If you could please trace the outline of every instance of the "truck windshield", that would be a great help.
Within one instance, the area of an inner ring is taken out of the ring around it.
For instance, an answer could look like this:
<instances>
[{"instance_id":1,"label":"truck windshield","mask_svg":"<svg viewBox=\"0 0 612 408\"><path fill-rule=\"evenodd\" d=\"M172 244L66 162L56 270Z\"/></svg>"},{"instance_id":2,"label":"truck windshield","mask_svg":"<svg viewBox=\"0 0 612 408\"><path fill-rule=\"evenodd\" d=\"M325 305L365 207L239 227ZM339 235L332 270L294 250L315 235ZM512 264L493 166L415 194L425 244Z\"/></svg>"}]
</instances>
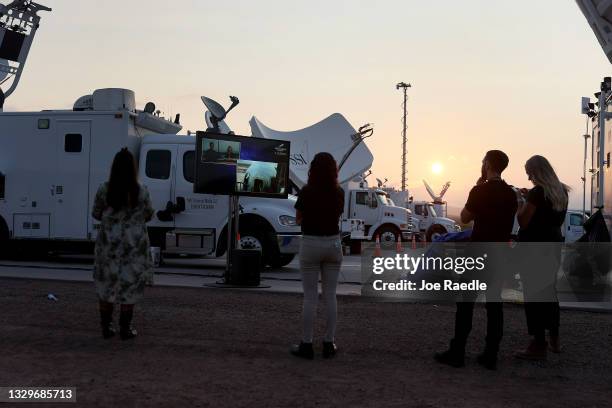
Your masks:
<instances>
[{"instance_id":1,"label":"truck windshield","mask_svg":"<svg viewBox=\"0 0 612 408\"><path fill-rule=\"evenodd\" d=\"M432 205L428 205L428 211L430 216L433 217L437 217L437 214L434 206Z\"/></svg>"},{"instance_id":2,"label":"truck windshield","mask_svg":"<svg viewBox=\"0 0 612 408\"><path fill-rule=\"evenodd\" d=\"M386 194L382 193L376 193L377 196L379 201L382 205L391 206L393 206L394 205L390 199L388 198Z\"/></svg>"}]
</instances>

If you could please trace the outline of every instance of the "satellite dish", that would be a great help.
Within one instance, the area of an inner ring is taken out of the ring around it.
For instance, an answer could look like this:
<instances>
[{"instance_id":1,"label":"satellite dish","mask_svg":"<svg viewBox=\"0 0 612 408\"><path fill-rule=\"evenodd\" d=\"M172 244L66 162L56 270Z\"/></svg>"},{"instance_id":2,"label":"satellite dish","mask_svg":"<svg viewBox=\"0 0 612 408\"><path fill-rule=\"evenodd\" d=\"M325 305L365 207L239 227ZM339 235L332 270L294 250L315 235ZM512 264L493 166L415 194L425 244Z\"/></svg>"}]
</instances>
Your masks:
<instances>
[{"instance_id":1,"label":"satellite dish","mask_svg":"<svg viewBox=\"0 0 612 408\"><path fill-rule=\"evenodd\" d=\"M2 81L7 78L7 77L9 73L8 71L9 65L8 61L5 59L0 58L0 81ZM6 71L5 69L6 67Z\"/></svg>"},{"instance_id":2,"label":"satellite dish","mask_svg":"<svg viewBox=\"0 0 612 408\"><path fill-rule=\"evenodd\" d=\"M217 124L219 132L219 133L224 134L231 134L232 132L228 125L223 121L219 121ZM205 121L208 128L210 129L214 128L212 117L212 115L210 111L206 111L205 114Z\"/></svg>"},{"instance_id":3,"label":"satellite dish","mask_svg":"<svg viewBox=\"0 0 612 408\"><path fill-rule=\"evenodd\" d=\"M155 112L156 106L153 102L149 102L145 104L144 112L151 114L152 114Z\"/></svg>"},{"instance_id":4,"label":"satellite dish","mask_svg":"<svg viewBox=\"0 0 612 408\"><path fill-rule=\"evenodd\" d=\"M201 99L204 104L208 110L217 121L220 121L224 119L226 115L226 111L224 107L217 102L202 95Z\"/></svg>"},{"instance_id":5,"label":"satellite dish","mask_svg":"<svg viewBox=\"0 0 612 408\"><path fill-rule=\"evenodd\" d=\"M431 197L434 201L437 201L439 198L434 192L427 182L425 181L427 180L423 180L423 182L425 186L427 191Z\"/></svg>"}]
</instances>

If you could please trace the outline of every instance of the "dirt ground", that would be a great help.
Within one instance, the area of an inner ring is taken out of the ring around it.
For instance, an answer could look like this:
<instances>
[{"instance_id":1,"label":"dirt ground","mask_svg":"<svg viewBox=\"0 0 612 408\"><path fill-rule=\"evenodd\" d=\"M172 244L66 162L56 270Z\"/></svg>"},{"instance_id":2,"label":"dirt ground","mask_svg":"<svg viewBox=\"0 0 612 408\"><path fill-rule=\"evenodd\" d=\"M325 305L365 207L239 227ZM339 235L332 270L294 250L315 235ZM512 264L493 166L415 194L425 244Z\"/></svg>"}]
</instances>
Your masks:
<instances>
[{"instance_id":1,"label":"dirt ground","mask_svg":"<svg viewBox=\"0 0 612 408\"><path fill-rule=\"evenodd\" d=\"M339 301L339 323L337 341L341 351L335 360L302 361L287 354L290 343L299 339L301 296L223 290L155 287L148 290L145 301L138 307L135 324L141 335L133 341L103 340L100 335L94 291L91 284L24 280L0 279L0 386L77 386L77 406L268 407L324 407L328 406L383 407L609 407L612 403L612 315L563 311L561 334L565 350L560 356L554 356L546 363L533 363L516 360L511 355L526 344L524 317L521 307L507 305L505 309L505 334L498 372L485 371L474 362L483 341L484 308L477 308L466 369L455 369L436 364L432 358L434 352L445 348L452 329L454 308L450 306L370 303L357 297L342 297ZM49 292L57 295L57 302L46 299Z\"/></svg>"}]
</instances>

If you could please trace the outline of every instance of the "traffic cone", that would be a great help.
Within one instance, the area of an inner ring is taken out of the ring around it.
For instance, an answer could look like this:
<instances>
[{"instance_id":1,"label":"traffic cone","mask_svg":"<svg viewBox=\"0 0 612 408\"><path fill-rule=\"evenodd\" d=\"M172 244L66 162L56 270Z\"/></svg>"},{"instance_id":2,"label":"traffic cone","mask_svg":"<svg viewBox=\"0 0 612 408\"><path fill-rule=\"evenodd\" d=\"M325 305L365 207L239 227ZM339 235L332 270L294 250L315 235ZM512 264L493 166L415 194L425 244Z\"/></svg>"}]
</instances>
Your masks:
<instances>
[{"instance_id":1,"label":"traffic cone","mask_svg":"<svg viewBox=\"0 0 612 408\"><path fill-rule=\"evenodd\" d=\"M403 251L402 244L402 240L400 235L398 235L397 239L396 248L396 252L398 253L402 253Z\"/></svg>"},{"instance_id":2,"label":"traffic cone","mask_svg":"<svg viewBox=\"0 0 612 408\"><path fill-rule=\"evenodd\" d=\"M240 233L237 233L236 236L236 249L242 249L241 246L240 239L241 241Z\"/></svg>"},{"instance_id":3,"label":"traffic cone","mask_svg":"<svg viewBox=\"0 0 612 408\"><path fill-rule=\"evenodd\" d=\"M412 241L411 246L413 250L416 249L416 237L413 233L412 237Z\"/></svg>"},{"instance_id":4,"label":"traffic cone","mask_svg":"<svg viewBox=\"0 0 612 408\"><path fill-rule=\"evenodd\" d=\"M380 242L380 237L381 236L377 235L375 241L375 248L373 257L381 257L382 255L381 247Z\"/></svg>"}]
</instances>

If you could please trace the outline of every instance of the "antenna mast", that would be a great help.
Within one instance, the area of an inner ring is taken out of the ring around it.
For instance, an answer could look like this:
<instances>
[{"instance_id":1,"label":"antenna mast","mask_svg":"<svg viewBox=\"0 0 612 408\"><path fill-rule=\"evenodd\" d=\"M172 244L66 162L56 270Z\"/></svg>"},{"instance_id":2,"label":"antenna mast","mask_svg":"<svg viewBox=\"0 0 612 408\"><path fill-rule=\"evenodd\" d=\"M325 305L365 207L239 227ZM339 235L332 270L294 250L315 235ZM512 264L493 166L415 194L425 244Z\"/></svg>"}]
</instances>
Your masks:
<instances>
[{"instance_id":1,"label":"antenna mast","mask_svg":"<svg viewBox=\"0 0 612 408\"><path fill-rule=\"evenodd\" d=\"M403 89L403 112L402 149L402 191L406 191L407 187L407 122L407 101L408 97L407 94L408 88L412 88L410 83L401 82L396 85L396 90Z\"/></svg>"}]
</instances>

